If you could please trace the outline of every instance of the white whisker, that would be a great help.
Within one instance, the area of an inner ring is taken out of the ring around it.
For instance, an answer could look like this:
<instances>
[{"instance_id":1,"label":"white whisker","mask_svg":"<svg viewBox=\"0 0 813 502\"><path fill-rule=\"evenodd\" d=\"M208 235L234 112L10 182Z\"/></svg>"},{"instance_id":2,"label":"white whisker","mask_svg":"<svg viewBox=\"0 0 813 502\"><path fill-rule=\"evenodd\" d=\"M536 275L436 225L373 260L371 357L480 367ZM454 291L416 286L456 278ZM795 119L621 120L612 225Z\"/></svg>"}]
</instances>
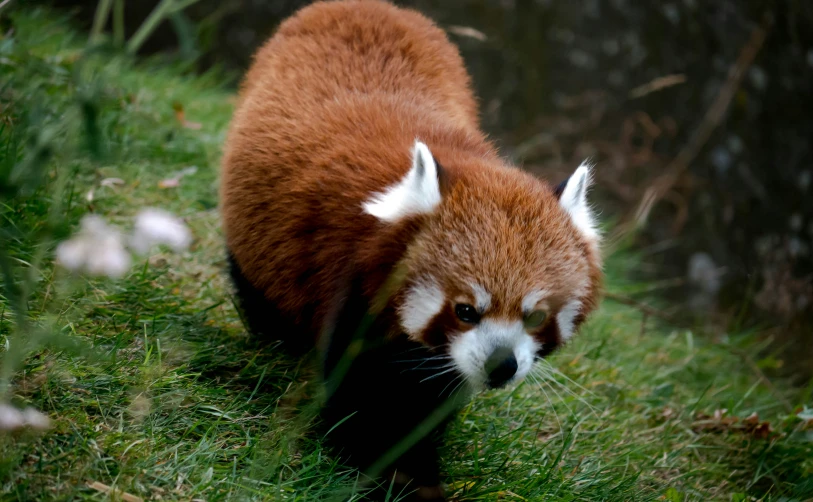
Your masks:
<instances>
[{"instance_id":1,"label":"white whisker","mask_svg":"<svg viewBox=\"0 0 813 502\"><path fill-rule=\"evenodd\" d=\"M448 361L453 358L447 354L438 354L438 355L422 358L399 360L395 361L396 363L421 362L415 366L407 368L401 371L402 374L407 371L420 370L436 370L445 368L447 365L422 367L425 364L431 361L434 362Z\"/></svg>"},{"instance_id":2,"label":"white whisker","mask_svg":"<svg viewBox=\"0 0 813 502\"><path fill-rule=\"evenodd\" d=\"M414 362L423 361L423 362L440 359L451 359L451 356L444 354L423 358L397 360L394 362Z\"/></svg>"},{"instance_id":3,"label":"white whisker","mask_svg":"<svg viewBox=\"0 0 813 502\"><path fill-rule=\"evenodd\" d=\"M432 375L421 380L420 379L420 383L443 375L455 370L456 368L452 365L447 369L439 373Z\"/></svg>"},{"instance_id":4,"label":"white whisker","mask_svg":"<svg viewBox=\"0 0 813 502\"><path fill-rule=\"evenodd\" d=\"M534 367L533 371L536 376L543 381L548 384L550 389L565 402L553 386L553 384L558 386L568 395L582 404L589 408L592 413L596 415L597 409L580 395L576 393L567 386L555 378L557 376L564 376L560 371L552 371L550 366L545 367L540 365Z\"/></svg>"},{"instance_id":5,"label":"white whisker","mask_svg":"<svg viewBox=\"0 0 813 502\"><path fill-rule=\"evenodd\" d=\"M543 359L539 362L542 363L538 366L544 366L548 370L557 375L562 377L569 383L573 385L582 391L594 397L594 393L579 384L575 381L570 378L565 374L556 368L552 366L549 362Z\"/></svg>"},{"instance_id":6,"label":"white whisker","mask_svg":"<svg viewBox=\"0 0 813 502\"><path fill-rule=\"evenodd\" d=\"M452 396L456 393L455 392L467 381L462 376L458 377L460 381L452 390L449 395ZM448 388L448 383L447 386Z\"/></svg>"},{"instance_id":7,"label":"white whisker","mask_svg":"<svg viewBox=\"0 0 813 502\"><path fill-rule=\"evenodd\" d=\"M537 383L539 388L542 392L546 398L553 412L560 430L558 431L562 432L562 425L557 412L554 404L551 400L544 388L540 380L536 380L537 376L535 375L533 376Z\"/></svg>"},{"instance_id":8,"label":"white whisker","mask_svg":"<svg viewBox=\"0 0 813 502\"><path fill-rule=\"evenodd\" d=\"M544 386L546 385L551 392L554 393L557 398L567 409L570 415L574 415L573 409L569 406L567 402L551 383L556 381L549 379L540 379L540 386Z\"/></svg>"},{"instance_id":9,"label":"white whisker","mask_svg":"<svg viewBox=\"0 0 813 502\"><path fill-rule=\"evenodd\" d=\"M448 387L457 380L459 379L460 381L452 390L450 394L448 395L453 395L455 391L461 384L465 382L465 380L463 376L458 374L458 375L448 383L440 393L438 397L441 397L445 392Z\"/></svg>"}]
</instances>

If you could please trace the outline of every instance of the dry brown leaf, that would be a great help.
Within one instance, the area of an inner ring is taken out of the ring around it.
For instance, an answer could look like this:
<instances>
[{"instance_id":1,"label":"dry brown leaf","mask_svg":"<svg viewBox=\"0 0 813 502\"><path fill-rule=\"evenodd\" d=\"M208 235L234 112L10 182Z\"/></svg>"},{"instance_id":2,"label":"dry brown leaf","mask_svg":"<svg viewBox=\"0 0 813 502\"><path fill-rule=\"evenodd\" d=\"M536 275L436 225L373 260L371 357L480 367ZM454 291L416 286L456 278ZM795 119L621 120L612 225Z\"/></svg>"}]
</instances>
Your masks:
<instances>
[{"instance_id":1,"label":"dry brown leaf","mask_svg":"<svg viewBox=\"0 0 813 502\"><path fill-rule=\"evenodd\" d=\"M179 186L180 184L180 178L170 178L162 180L158 183L159 188L174 188Z\"/></svg>"},{"instance_id":2,"label":"dry brown leaf","mask_svg":"<svg viewBox=\"0 0 813 502\"><path fill-rule=\"evenodd\" d=\"M91 483L88 483L88 487L102 493L108 494L112 494L126 502L143 502L143 498L122 491L100 482L95 481Z\"/></svg>"},{"instance_id":3,"label":"dry brown leaf","mask_svg":"<svg viewBox=\"0 0 813 502\"><path fill-rule=\"evenodd\" d=\"M739 420L737 417L726 417L724 416L728 409L718 409L714 411L712 417L702 412L698 412L695 416L696 420L692 424L692 429L696 431L709 431L722 432L726 431Z\"/></svg>"},{"instance_id":4,"label":"dry brown leaf","mask_svg":"<svg viewBox=\"0 0 813 502\"><path fill-rule=\"evenodd\" d=\"M178 102L174 102L172 106L176 116L176 118L178 122L183 123L185 119L185 112L182 104Z\"/></svg>"},{"instance_id":5,"label":"dry brown leaf","mask_svg":"<svg viewBox=\"0 0 813 502\"><path fill-rule=\"evenodd\" d=\"M188 121L185 117L185 111L181 103L175 102L177 103L173 103L173 108L177 120L183 127L196 130L202 128L202 124L195 122Z\"/></svg>"},{"instance_id":6,"label":"dry brown leaf","mask_svg":"<svg viewBox=\"0 0 813 502\"><path fill-rule=\"evenodd\" d=\"M197 166L189 166L176 173L171 177L160 181L158 184L159 188L174 188L180 185L181 180L184 176L193 174L197 172Z\"/></svg>"},{"instance_id":7,"label":"dry brown leaf","mask_svg":"<svg viewBox=\"0 0 813 502\"><path fill-rule=\"evenodd\" d=\"M116 185L122 185L125 183L123 179L117 178L105 178L100 182L100 186L105 187L111 187L111 188Z\"/></svg>"},{"instance_id":8,"label":"dry brown leaf","mask_svg":"<svg viewBox=\"0 0 813 502\"><path fill-rule=\"evenodd\" d=\"M770 423L766 421L760 422L759 418L757 413L753 413L749 416L741 421L737 417L729 416L725 416L727 409L719 409L714 412L713 417L699 411L696 415L696 419L692 424L692 429L698 432L702 431L723 432L738 432L751 435L756 438L763 439L770 438L774 431Z\"/></svg>"},{"instance_id":9,"label":"dry brown leaf","mask_svg":"<svg viewBox=\"0 0 813 502\"><path fill-rule=\"evenodd\" d=\"M774 431L773 430L771 424L767 421L761 422L756 411L750 416L743 420L742 425L743 432L750 434L758 438L763 439L769 438Z\"/></svg>"},{"instance_id":10,"label":"dry brown leaf","mask_svg":"<svg viewBox=\"0 0 813 502\"><path fill-rule=\"evenodd\" d=\"M773 428L769 422L766 421L759 424L754 428L748 431L750 433L754 436L760 439L768 439L774 432Z\"/></svg>"}]
</instances>

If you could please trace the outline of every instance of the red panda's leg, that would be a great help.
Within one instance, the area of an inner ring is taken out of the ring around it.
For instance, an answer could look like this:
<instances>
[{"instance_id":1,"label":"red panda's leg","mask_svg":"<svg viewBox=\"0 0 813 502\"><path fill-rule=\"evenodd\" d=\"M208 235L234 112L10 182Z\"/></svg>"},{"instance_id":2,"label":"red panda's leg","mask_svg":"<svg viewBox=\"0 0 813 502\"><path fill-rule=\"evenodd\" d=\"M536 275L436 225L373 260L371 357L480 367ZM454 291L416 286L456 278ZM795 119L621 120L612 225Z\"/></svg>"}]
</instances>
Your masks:
<instances>
[{"instance_id":1,"label":"red panda's leg","mask_svg":"<svg viewBox=\"0 0 813 502\"><path fill-rule=\"evenodd\" d=\"M431 379L426 378L441 371L425 365L418 367L422 358L429 357L428 349L409 341L391 341L368 349L356 358L339 383L328 382L328 389L333 389L323 410L324 428L329 431L326 440L346 463L374 475L379 475L382 486L376 491L381 496L389 487L389 481L394 481L393 494L416 491L406 500L444 500L440 486L441 477L438 451L446 425L458 407L443 392L454 387L455 379L440 375ZM382 465L382 459L390 457L389 465ZM369 472L372 467L383 468L377 472ZM373 500L379 500L379 496L373 496Z\"/></svg>"},{"instance_id":2,"label":"red panda's leg","mask_svg":"<svg viewBox=\"0 0 813 502\"><path fill-rule=\"evenodd\" d=\"M393 494L414 492L409 501L443 500L438 452L446 425L460 406L450 393L459 386L462 377L435 362L436 353L421 344L406 338L390 339L385 334L389 326L385 315L371 320L358 275L348 272L346 282L336 284L338 303L330 317L332 330L324 346L323 363L328 397L322 412L324 431L328 431L326 441L346 463L378 477L382 486L370 498L383 501L390 481L394 481ZM405 487L400 481L408 481Z\"/></svg>"},{"instance_id":3,"label":"red panda's leg","mask_svg":"<svg viewBox=\"0 0 813 502\"><path fill-rule=\"evenodd\" d=\"M355 362L329 399L323 411L324 425L329 432L326 439L347 465L359 468L362 472L380 476L377 481L380 485L368 498L372 500L384 500L389 489L394 496L412 493L405 501L443 500L438 452L444 430L453 410L438 423L432 423L430 418L435 410L443 408L443 403L436 399L441 389L434 386L419 386L413 374L403 377L399 374L404 368L388 356L386 349L371 350L368 357L362 356ZM416 351L398 351L396 358L418 357ZM382 459L394 452L403 451L386 465L381 464ZM417 438L409 437L413 431L420 431ZM372 467L384 468L377 472L369 472ZM415 372L421 378L425 378L427 373ZM429 420L431 427L425 425Z\"/></svg>"},{"instance_id":4,"label":"red panda's leg","mask_svg":"<svg viewBox=\"0 0 813 502\"><path fill-rule=\"evenodd\" d=\"M394 498L409 494L404 500L419 502L441 502L446 500L444 491L441 483L439 461L437 450L439 444L436 440L428 439L419 443L406 454L397 460L395 464L386 471L383 477L382 489L391 493Z\"/></svg>"},{"instance_id":5,"label":"red panda's leg","mask_svg":"<svg viewBox=\"0 0 813 502\"><path fill-rule=\"evenodd\" d=\"M275 341L282 341L284 350L293 356L301 356L311 348L307 341L309 337L303 334L291 319L281 313L268 301L260 290L253 286L243 273L231 252L227 250L227 258L230 274L236 294L236 302L246 327L249 332L260 340Z\"/></svg>"}]
</instances>

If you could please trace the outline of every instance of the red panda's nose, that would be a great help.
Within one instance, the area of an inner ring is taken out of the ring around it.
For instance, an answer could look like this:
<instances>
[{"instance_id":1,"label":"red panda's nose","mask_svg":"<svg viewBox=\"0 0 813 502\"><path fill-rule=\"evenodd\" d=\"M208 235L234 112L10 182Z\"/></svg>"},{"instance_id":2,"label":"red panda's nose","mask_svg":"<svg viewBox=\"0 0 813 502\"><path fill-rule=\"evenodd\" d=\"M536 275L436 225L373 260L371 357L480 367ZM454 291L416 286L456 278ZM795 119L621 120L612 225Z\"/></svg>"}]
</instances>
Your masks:
<instances>
[{"instance_id":1,"label":"red panda's nose","mask_svg":"<svg viewBox=\"0 0 813 502\"><path fill-rule=\"evenodd\" d=\"M512 349L505 347L498 347L488 358L485 365L485 369L488 376L487 385L491 388L498 388L502 387L515 375L518 368L518 364Z\"/></svg>"}]
</instances>

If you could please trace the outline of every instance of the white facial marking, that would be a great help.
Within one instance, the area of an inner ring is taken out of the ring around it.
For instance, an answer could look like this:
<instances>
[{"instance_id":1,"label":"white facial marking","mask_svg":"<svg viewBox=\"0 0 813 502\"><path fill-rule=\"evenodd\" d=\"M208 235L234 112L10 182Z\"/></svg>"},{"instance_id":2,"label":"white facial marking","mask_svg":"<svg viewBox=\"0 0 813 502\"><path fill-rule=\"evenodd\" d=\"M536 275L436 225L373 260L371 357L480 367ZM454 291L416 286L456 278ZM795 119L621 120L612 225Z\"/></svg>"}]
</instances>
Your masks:
<instances>
[{"instance_id":1,"label":"white facial marking","mask_svg":"<svg viewBox=\"0 0 813 502\"><path fill-rule=\"evenodd\" d=\"M587 163L582 163L568 180L559 200L562 207L567 211L576 227L589 239L594 241L598 240L598 234L594 217L587 201L587 190L591 182L591 166Z\"/></svg>"},{"instance_id":2,"label":"white facial marking","mask_svg":"<svg viewBox=\"0 0 813 502\"><path fill-rule=\"evenodd\" d=\"M516 374L509 382L514 383L523 380L532 367L536 353L541 346L529 335L525 331L521 321L503 321L486 319L473 329L460 334L451 341L450 354L459 370L473 389L482 389L486 384L488 377L485 370L486 361L495 349L502 347L507 347L512 349L518 365Z\"/></svg>"},{"instance_id":3,"label":"white facial marking","mask_svg":"<svg viewBox=\"0 0 813 502\"><path fill-rule=\"evenodd\" d=\"M488 356L486 347L478 338L477 330L473 329L457 335L450 344L450 354L457 368L473 388L478 389L483 388L486 382L486 378L484 367L486 360Z\"/></svg>"},{"instance_id":4,"label":"white facial marking","mask_svg":"<svg viewBox=\"0 0 813 502\"><path fill-rule=\"evenodd\" d=\"M434 280L426 279L415 284L408 289L405 299L399 310L399 314L402 326L407 333L411 335L416 335L426 328L430 322L441 310L445 302L445 295L439 286Z\"/></svg>"},{"instance_id":5,"label":"white facial marking","mask_svg":"<svg viewBox=\"0 0 813 502\"><path fill-rule=\"evenodd\" d=\"M550 294L550 291L546 290L537 290L533 291L525 296L522 301L522 309L524 314L530 313L534 311L541 300L542 300Z\"/></svg>"},{"instance_id":6,"label":"white facial marking","mask_svg":"<svg viewBox=\"0 0 813 502\"><path fill-rule=\"evenodd\" d=\"M574 333L574 320L581 310L582 304L580 300L572 300L564 305L558 314L556 318L561 338L563 342L565 342L571 339Z\"/></svg>"},{"instance_id":7,"label":"white facial marking","mask_svg":"<svg viewBox=\"0 0 813 502\"><path fill-rule=\"evenodd\" d=\"M364 211L386 222L394 222L406 216L429 213L440 203L441 199L437 168L431 152L424 143L417 140L412 150L413 156L412 167L402 180L381 193L374 194L363 206Z\"/></svg>"},{"instance_id":8,"label":"white facial marking","mask_svg":"<svg viewBox=\"0 0 813 502\"><path fill-rule=\"evenodd\" d=\"M476 283L472 283L471 286L474 293L476 303L476 307L481 313L485 311L490 307L491 301L491 294L484 288Z\"/></svg>"}]
</instances>

